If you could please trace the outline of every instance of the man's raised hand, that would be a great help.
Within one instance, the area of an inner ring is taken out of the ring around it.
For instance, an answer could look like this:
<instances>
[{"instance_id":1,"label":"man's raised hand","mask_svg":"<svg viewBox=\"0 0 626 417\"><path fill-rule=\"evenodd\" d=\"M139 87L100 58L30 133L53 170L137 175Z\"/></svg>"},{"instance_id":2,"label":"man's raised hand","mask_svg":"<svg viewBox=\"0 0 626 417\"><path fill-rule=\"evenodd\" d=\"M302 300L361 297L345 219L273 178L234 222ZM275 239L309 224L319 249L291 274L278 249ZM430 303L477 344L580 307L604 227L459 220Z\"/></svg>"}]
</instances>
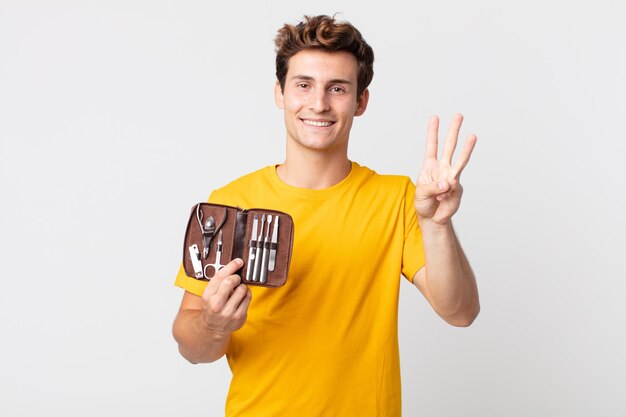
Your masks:
<instances>
[{"instance_id":1,"label":"man's raised hand","mask_svg":"<svg viewBox=\"0 0 626 417\"><path fill-rule=\"evenodd\" d=\"M459 181L462 172L468 162L477 139L475 135L469 135L454 165L452 163L452 159L457 143L459 132L463 119L462 114L456 114L453 118L445 142L441 159L437 159L438 145L438 136L439 120L437 116L431 117L428 124L425 160L417 179L414 204L417 214L421 220L430 220L437 224L442 225L447 223L459 208L463 189Z\"/></svg>"}]
</instances>

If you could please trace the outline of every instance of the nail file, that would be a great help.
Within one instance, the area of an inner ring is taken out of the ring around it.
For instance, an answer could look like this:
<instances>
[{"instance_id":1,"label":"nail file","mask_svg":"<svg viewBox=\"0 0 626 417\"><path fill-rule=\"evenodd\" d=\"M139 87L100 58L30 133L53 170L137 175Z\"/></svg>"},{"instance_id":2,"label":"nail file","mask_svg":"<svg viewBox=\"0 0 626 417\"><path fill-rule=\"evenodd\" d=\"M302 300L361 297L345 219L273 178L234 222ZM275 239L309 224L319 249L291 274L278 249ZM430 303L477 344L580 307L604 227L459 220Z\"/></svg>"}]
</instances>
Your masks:
<instances>
[{"instance_id":1,"label":"nail file","mask_svg":"<svg viewBox=\"0 0 626 417\"><path fill-rule=\"evenodd\" d=\"M278 230L279 226L279 215L274 216L275 219L272 233L272 237L270 247L269 260L268 271L274 271L275 267L276 256L277 248Z\"/></svg>"},{"instance_id":2,"label":"nail file","mask_svg":"<svg viewBox=\"0 0 626 417\"><path fill-rule=\"evenodd\" d=\"M267 233L266 234L263 243L262 262L260 276L260 283L266 283L267 279L267 265L269 256L269 252L270 231L272 220L272 215L268 215Z\"/></svg>"},{"instance_id":3,"label":"nail file","mask_svg":"<svg viewBox=\"0 0 626 417\"><path fill-rule=\"evenodd\" d=\"M253 219L252 234L250 244L248 260L248 265L246 275L246 280L251 281L254 269L255 259L255 255L256 255L255 251L257 243L258 216L256 214Z\"/></svg>"},{"instance_id":4,"label":"nail file","mask_svg":"<svg viewBox=\"0 0 626 417\"><path fill-rule=\"evenodd\" d=\"M265 221L266 217L264 213L261 220L261 227L257 239L258 239L257 244L255 258L254 273L253 271L252 281L257 282L259 278L259 274L261 265L258 261L261 256L261 244Z\"/></svg>"}]
</instances>

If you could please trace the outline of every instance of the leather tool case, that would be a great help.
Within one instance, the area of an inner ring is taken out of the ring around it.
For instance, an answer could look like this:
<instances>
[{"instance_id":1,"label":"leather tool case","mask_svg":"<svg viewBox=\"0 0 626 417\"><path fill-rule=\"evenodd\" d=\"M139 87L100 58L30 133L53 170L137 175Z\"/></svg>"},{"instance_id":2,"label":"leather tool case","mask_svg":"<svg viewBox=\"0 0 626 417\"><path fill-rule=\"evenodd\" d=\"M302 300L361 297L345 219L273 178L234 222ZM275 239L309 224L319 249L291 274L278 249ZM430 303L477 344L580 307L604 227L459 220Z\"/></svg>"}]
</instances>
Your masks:
<instances>
[{"instance_id":1,"label":"leather tool case","mask_svg":"<svg viewBox=\"0 0 626 417\"><path fill-rule=\"evenodd\" d=\"M185 233L183 263L185 273L190 277L201 280L210 280L221 267L237 257L243 259L244 263L241 269L237 272L241 277L244 284L278 287L285 284L290 264L293 244L294 226L292 217L286 213L278 211L254 208L245 210L241 208L209 203L198 203L192 208Z\"/></svg>"}]
</instances>

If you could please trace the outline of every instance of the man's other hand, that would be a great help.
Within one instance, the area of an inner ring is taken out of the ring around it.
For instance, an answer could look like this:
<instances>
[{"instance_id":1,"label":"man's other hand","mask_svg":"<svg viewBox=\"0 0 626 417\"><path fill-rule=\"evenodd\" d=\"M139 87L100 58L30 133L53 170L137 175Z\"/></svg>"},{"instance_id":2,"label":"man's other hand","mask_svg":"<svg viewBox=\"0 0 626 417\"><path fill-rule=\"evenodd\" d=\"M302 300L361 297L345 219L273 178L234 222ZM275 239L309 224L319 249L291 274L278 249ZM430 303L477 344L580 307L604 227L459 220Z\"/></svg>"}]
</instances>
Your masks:
<instances>
[{"instance_id":1,"label":"man's other hand","mask_svg":"<svg viewBox=\"0 0 626 417\"><path fill-rule=\"evenodd\" d=\"M243 261L238 258L233 260L218 271L208 284L202 295L203 305L201 317L208 330L218 335L227 336L242 327L246 320L248 308L252 295L250 290L246 285L241 283L241 277L234 273L243 266Z\"/></svg>"}]
</instances>

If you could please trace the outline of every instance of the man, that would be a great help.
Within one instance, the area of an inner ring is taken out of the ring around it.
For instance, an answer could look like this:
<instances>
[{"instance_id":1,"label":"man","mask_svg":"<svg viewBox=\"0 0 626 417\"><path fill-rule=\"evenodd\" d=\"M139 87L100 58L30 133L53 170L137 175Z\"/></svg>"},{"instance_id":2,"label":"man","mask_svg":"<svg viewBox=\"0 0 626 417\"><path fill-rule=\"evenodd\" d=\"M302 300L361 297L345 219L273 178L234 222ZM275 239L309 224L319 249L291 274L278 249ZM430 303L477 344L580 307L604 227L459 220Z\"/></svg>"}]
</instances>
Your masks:
<instances>
[{"instance_id":1,"label":"man","mask_svg":"<svg viewBox=\"0 0 626 417\"><path fill-rule=\"evenodd\" d=\"M287 283L278 289L244 285L236 273L243 263L239 258L230 262L207 284L186 276L182 268L175 283L186 289L173 329L181 354L192 363L211 362L226 354L233 375L226 405L226 416L399 416L401 412L399 355L397 335L397 315L400 273L414 284L443 319L454 326L470 326L480 310L474 276L452 228L451 218L459 206L462 193L459 177L469 159L477 137L469 136L454 165L452 159L463 116L455 115L447 137L441 159L437 159L438 118L432 117L428 125L426 157L415 187L407 177L380 175L347 159L348 140L354 116L361 116L367 108L373 61L373 51L353 26L326 16L308 17L297 26L285 25L276 37L277 59L276 105L284 111L287 149L285 163L260 169L214 191L208 201L240 207L257 207L285 211L294 218L295 231L292 261Z\"/></svg>"}]
</instances>

